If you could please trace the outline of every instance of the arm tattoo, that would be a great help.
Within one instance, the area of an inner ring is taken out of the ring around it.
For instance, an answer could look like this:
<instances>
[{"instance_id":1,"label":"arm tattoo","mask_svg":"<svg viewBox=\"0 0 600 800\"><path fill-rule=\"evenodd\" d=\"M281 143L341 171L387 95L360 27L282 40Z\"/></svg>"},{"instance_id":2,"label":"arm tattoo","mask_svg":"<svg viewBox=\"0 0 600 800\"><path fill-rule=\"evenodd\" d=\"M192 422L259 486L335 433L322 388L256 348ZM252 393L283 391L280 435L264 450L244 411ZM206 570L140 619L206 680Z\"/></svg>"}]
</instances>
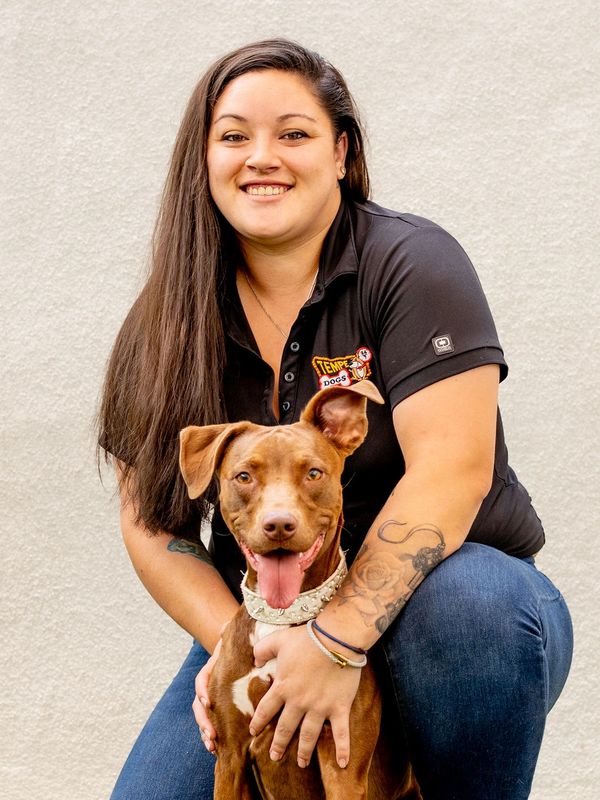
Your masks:
<instances>
[{"instance_id":1,"label":"arm tattoo","mask_svg":"<svg viewBox=\"0 0 600 800\"><path fill-rule=\"evenodd\" d=\"M174 537L168 542L167 549L172 552L176 552L184 554L191 555L199 560L212 566L213 566L212 560L205 546L200 542L192 542Z\"/></svg>"},{"instance_id":2,"label":"arm tattoo","mask_svg":"<svg viewBox=\"0 0 600 800\"><path fill-rule=\"evenodd\" d=\"M361 548L351 569L350 574L338 593L341 603L350 602L359 612L366 627L374 627L383 634L408 601L414 591L424 579L444 558L445 540L441 530L434 525L427 523L416 526L405 532L406 523L388 520L379 527L377 535L381 541L398 546L398 551L382 550L366 543Z\"/></svg>"}]
</instances>

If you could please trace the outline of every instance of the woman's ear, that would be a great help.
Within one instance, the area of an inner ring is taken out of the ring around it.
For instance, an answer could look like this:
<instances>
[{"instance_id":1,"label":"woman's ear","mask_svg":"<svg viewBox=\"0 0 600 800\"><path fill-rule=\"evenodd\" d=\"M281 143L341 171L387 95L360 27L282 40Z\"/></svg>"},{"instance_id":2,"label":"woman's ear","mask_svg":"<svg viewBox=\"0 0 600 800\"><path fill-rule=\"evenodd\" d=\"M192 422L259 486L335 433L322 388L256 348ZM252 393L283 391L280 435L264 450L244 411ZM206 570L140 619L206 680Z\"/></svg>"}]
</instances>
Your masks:
<instances>
[{"instance_id":1,"label":"woman's ear","mask_svg":"<svg viewBox=\"0 0 600 800\"><path fill-rule=\"evenodd\" d=\"M335 157L337 169L337 175L339 181L344 178L346 174L346 168L345 163L348 150L348 135L344 130L337 139L335 146Z\"/></svg>"}]
</instances>

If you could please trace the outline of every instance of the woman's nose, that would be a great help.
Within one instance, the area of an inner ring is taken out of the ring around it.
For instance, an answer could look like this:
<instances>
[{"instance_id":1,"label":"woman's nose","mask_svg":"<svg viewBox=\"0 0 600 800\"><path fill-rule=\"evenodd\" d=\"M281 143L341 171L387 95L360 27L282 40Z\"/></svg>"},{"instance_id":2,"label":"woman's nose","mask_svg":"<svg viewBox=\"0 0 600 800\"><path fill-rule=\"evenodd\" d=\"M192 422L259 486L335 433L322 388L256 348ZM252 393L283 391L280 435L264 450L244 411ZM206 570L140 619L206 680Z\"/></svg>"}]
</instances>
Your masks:
<instances>
[{"instance_id":1,"label":"woman's nose","mask_svg":"<svg viewBox=\"0 0 600 800\"><path fill-rule=\"evenodd\" d=\"M281 162L277 154L273 143L270 138L261 137L255 139L252 143L252 148L250 153L245 162L247 167L263 172L270 171L279 167Z\"/></svg>"}]
</instances>

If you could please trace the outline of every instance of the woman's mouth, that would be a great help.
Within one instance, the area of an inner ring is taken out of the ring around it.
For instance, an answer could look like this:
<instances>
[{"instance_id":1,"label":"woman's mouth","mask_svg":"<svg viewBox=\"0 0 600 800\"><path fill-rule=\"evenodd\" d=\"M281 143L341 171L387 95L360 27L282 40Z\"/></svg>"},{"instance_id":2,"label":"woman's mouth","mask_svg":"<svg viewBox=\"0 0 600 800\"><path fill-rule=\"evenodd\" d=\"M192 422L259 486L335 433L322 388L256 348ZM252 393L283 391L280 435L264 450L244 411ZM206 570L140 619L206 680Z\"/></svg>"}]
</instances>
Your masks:
<instances>
[{"instance_id":1,"label":"woman's mouth","mask_svg":"<svg viewBox=\"0 0 600 800\"><path fill-rule=\"evenodd\" d=\"M243 191L254 196L266 196L281 195L288 191L292 187L280 185L250 184L242 187Z\"/></svg>"}]
</instances>

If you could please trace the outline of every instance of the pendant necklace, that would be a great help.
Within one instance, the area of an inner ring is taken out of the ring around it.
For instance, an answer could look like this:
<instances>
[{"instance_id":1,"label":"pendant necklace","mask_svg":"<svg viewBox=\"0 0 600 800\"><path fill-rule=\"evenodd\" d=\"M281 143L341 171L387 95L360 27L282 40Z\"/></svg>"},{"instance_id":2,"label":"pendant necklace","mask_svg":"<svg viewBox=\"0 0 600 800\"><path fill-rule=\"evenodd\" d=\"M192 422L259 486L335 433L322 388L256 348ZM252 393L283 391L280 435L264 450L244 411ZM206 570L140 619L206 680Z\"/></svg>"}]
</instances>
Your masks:
<instances>
[{"instance_id":1,"label":"pendant necklace","mask_svg":"<svg viewBox=\"0 0 600 800\"><path fill-rule=\"evenodd\" d=\"M242 272L246 281L246 282L259 306L265 315L286 341L290 332L286 333L273 318L268 311L260 299L252 284L249 276L245 268L242 268ZM307 296L303 304L307 302L313 294L316 284L318 273L318 268L317 268Z\"/></svg>"}]
</instances>

